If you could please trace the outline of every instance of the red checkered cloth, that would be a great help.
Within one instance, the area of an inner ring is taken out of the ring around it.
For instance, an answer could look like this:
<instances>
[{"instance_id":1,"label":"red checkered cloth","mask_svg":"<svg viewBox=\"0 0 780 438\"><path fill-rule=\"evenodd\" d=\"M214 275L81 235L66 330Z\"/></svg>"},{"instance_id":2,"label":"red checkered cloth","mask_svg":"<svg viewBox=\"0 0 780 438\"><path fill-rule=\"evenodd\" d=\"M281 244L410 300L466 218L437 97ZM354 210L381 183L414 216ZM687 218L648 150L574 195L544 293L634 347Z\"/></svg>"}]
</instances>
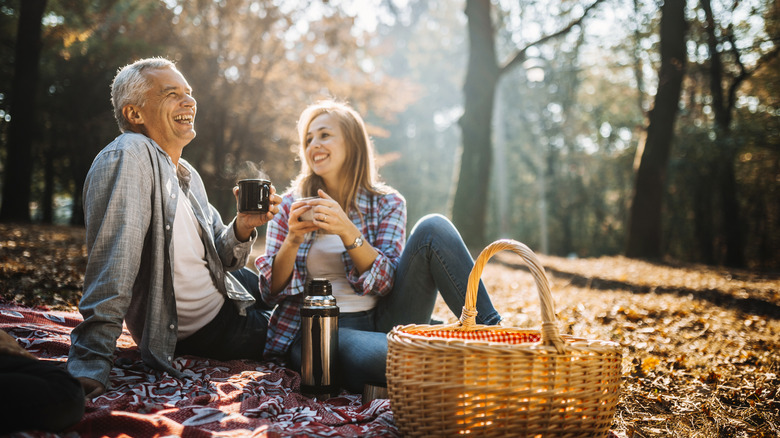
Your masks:
<instances>
[{"instance_id":1,"label":"red checkered cloth","mask_svg":"<svg viewBox=\"0 0 780 438\"><path fill-rule=\"evenodd\" d=\"M289 436L312 437L394 437L400 435L394 424L388 399L375 400L368 404L362 404L360 395L344 393L337 397L322 401L308 398L299 393L300 375L273 362L237 361L219 361L190 356L175 358L174 365L186 375L180 379L146 367L141 360L139 351L126 329L117 342L115 365L110 375L111 387L105 394L87 402L85 415L77 425L59 435L33 431L23 432L20 436L37 438L50 437L136 437L159 436L224 437L276 437ZM64 366L70 345L70 331L82 320L78 312L61 312L0 305L0 329L10 333L29 351L41 359L59 363Z\"/></svg>"},{"instance_id":2,"label":"red checkered cloth","mask_svg":"<svg viewBox=\"0 0 780 438\"><path fill-rule=\"evenodd\" d=\"M406 333L427 337L445 339L456 339L472 341L493 342L513 345L539 342L541 338L540 332L536 331L499 331L485 330L467 331L445 330L410 330Z\"/></svg>"}]
</instances>

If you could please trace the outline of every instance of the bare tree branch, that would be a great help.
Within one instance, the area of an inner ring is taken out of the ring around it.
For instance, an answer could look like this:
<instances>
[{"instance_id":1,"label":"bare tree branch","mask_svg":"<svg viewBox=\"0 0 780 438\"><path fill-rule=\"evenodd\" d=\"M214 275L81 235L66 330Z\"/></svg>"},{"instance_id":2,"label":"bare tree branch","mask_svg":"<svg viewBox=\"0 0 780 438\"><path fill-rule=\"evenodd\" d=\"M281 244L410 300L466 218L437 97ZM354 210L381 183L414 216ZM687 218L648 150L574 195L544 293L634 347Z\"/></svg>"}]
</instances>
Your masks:
<instances>
[{"instance_id":1,"label":"bare tree branch","mask_svg":"<svg viewBox=\"0 0 780 438\"><path fill-rule=\"evenodd\" d=\"M762 55L756 62L752 70L748 70L746 69L740 59L739 53L732 42L732 46L734 50L735 57L740 68L740 73L729 86L728 95L728 104L730 110L735 105L736 99L736 92L742 82L747 79L769 62L780 54L780 46L777 46L772 50Z\"/></svg>"},{"instance_id":2,"label":"bare tree branch","mask_svg":"<svg viewBox=\"0 0 780 438\"><path fill-rule=\"evenodd\" d=\"M604 0L595 0L592 4L588 6L580 17L576 20L571 22L565 27L554 33L542 37L535 41L528 44L517 52L505 65L499 68L499 76L503 74L517 64L525 61L527 50L533 47L541 44L547 41L566 34L575 27L581 25L582 23L589 13L592 10Z\"/></svg>"}]
</instances>

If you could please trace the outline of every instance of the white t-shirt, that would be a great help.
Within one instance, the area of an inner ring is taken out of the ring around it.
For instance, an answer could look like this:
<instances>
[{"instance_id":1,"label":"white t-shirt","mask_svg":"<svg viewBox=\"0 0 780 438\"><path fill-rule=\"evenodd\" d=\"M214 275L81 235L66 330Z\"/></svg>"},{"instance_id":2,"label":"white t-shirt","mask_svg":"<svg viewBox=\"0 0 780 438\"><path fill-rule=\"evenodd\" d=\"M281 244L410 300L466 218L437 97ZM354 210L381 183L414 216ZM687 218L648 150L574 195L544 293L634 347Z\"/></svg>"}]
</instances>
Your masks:
<instances>
[{"instance_id":1,"label":"white t-shirt","mask_svg":"<svg viewBox=\"0 0 780 438\"><path fill-rule=\"evenodd\" d=\"M211 321L219 312L224 302L225 298L215 286L207 265L205 250L201 237L202 231L193 212L192 205L180 187L178 193L178 202L173 227L173 283L175 294L178 319L178 339L186 338Z\"/></svg>"},{"instance_id":2,"label":"white t-shirt","mask_svg":"<svg viewBox=\"0 0 780 438\"><path fill-rule=\"evenodd\" d=\"M374 295L358 295L347 280L342 255L346 250L339 236L334 234L317 233L314 242L308 253L307 266L309 278L327 278L331 283L334 296L341 313L347 313L365 311L374 308L379 297Z\"/></svg>"}]
</instances>

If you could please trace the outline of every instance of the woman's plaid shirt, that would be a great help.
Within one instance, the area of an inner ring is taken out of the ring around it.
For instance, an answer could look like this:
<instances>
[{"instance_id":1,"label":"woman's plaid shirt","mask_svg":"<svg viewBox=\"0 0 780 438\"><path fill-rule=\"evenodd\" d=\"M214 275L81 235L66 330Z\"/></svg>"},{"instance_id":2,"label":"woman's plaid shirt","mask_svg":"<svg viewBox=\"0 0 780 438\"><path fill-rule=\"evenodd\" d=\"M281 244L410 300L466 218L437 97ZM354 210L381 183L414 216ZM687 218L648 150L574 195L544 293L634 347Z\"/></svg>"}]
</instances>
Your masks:
<instances>
[{"instance_id":1,"label":"woman's plaid shirt","mask_svg":"<svg viewBox=\"0 0 780 438\"><path fill-rule=\"evenodd\" d=\"M383 296L391 292L395 274L405 242L406 224L406 201L398 192L387 188L384 194L374 195L364 190L358 191L357 204L363 219L354 211L350 212L350 218L361 232L366 242L372 245L379 253L371 268L360 276L346 250L342 254L346 277L357 294L371 294ZM300 311L307 281L306 259L314 239L314 233L308 234L298 250L291 280L285 289L276 295L270 292L273 261L288 232L288 221L291 205L295 198L291 192L283 196L279 212L267 225L265 253L254 262L259 272L261 293L265 302L276 306L270 320L267 340L264 352L266 357L277 356L286 353L300 330Z\"/></svg>"}]
</instances>

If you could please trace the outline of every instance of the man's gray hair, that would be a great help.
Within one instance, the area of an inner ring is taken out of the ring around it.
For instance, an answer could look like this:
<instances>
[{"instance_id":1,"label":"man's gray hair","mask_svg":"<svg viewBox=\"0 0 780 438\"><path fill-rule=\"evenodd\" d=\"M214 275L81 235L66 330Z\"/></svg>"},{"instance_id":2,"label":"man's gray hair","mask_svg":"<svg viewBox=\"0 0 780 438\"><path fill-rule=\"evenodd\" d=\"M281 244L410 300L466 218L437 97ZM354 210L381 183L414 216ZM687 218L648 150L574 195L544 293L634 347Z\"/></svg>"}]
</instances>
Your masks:
<instances>
[{"instance_id":1,"label":"man's gray hair","mask_svg":"<svg viewBox=\"0 0 780 438\"><path fill-rule=\"evenodd\" d=\"M158 69L171 68L176 69L175 64L171 61L167 59L159 57L153 57L139 60L120 68L117 73L112 83L111 90L111 97L115 118L122 132L126 132L131 131L132 126L124 116L122 111L123 107L129 104L140 105L144 104L144 95L149 86L149 82L142 72L147 69Z\"/></svg>"}]
</instances>

